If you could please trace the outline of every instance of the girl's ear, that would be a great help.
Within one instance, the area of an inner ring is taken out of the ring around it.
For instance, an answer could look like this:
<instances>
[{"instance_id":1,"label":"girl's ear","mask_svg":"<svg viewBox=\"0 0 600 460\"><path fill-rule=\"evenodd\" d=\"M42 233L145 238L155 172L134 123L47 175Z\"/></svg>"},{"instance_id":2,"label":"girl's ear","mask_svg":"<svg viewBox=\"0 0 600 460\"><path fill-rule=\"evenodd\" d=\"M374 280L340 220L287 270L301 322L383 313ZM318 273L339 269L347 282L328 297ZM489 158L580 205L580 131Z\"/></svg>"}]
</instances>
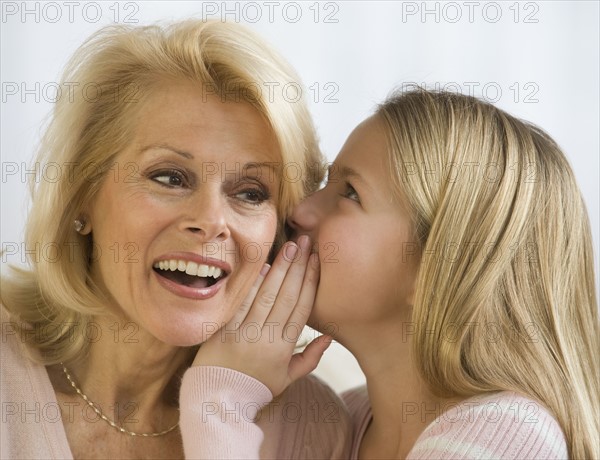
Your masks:
<instances>
[{"instance_id":1,"label":"girl's ear","mask_svg":"<svg viewBox=\"0 0 600 460\"><path fill-rule=\"evenodd\" d=\"M418 246L417 252L408 256L410 258L410 262L412 269L412 273L408 291L407 292L405 302L412 309L414 305L419 272L421 261L421 248Z\"/></svg>"},{"instance_id":2,"label":"girl's ear","mask_svg":"<svg viewBox=\"0 0 600 460\"><path fill-rule=\"evenodd\" d=\"M414 305L415 294L416 286L416 280L415 280L412 282L411 289L408 295L407 302L408 304L411 308L412 309Z\"/></svg>"}]
</instances>

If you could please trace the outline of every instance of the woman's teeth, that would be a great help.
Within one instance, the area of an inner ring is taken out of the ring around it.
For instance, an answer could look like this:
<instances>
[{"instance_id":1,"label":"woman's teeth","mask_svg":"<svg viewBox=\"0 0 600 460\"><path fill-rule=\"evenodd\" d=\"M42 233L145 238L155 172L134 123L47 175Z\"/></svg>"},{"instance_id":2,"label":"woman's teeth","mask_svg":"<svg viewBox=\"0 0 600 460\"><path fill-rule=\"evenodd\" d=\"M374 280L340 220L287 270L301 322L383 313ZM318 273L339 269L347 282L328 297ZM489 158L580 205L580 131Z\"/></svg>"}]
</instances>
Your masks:
<instances>
[{"instance_id":1,"label":"woman's teeth","mask_svg":"<svg viewBox=\"0 0 600 460\"><path fill-rule=\"evenodd\" d=\"M179 260L162 260L154 264L154 268L162 270L180 271L192 276L205 277L212 277L216 279L220 277L224 272L218 267L201 264L197 264L196 262Z\"/></svg>"}]
</instances>

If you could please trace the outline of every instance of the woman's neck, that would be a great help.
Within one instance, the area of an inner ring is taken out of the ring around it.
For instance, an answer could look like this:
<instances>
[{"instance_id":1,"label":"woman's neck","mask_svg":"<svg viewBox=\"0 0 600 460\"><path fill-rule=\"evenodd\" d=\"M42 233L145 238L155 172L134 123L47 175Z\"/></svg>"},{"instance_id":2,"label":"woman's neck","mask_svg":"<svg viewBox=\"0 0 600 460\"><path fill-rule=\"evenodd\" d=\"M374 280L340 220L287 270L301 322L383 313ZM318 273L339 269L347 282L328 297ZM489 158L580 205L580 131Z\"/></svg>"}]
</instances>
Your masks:
<instances>
[{"instance_id":1,"label":"woman's neck","mask_svg":"<svg viewBox=\"0 0 600 460\"><path fill-rule=\"evenodd\" d=\"M169 346L157 340L133 323L111 317L94 318L93 325L87 329L95 332L86 358L67 365L74 381L80 390L100 408L111 408L106 415L110 418L120 418L116 423L136 420L133 427L125 427L136 432L150 432L165 429L167 424L176 423L177 415L174 410L177 406L179 379L194 358L191 349Z\"/></svg>"}]
</instances>

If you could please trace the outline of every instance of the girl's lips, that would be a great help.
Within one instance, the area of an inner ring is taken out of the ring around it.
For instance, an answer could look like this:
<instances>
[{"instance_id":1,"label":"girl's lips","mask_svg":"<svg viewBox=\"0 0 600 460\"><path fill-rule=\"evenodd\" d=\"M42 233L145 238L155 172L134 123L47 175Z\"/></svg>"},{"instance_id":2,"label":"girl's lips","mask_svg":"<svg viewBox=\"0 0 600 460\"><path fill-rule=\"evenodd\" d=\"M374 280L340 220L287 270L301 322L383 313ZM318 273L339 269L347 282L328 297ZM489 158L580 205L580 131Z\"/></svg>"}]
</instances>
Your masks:
<instances>
[{"instance_id":1,"label":"girl's lips","mask_svg":"<svg viewBox=\"0 0 600 460\"><path fill-rule=\"evenodd\" d=\"M217 294L225 282L226 277L220 279L213 285L202 288L195 288L176 283L162 276L153 270L153 275L160 285L172 293L178 296L196 300L203 300L211 298Z\"/></svg>"}]
</instances>

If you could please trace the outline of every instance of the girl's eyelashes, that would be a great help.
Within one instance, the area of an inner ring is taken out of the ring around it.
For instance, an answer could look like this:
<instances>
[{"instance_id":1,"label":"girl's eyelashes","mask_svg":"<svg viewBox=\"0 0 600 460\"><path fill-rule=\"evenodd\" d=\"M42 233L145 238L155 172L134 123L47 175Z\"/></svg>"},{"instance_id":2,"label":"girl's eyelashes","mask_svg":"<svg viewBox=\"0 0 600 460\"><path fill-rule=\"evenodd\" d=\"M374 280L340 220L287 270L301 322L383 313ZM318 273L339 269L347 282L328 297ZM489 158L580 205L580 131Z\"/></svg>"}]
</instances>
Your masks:
<instances>
[{"instance_id":1,"label":"girl's eyelashes","mask_svg":"<svg viewBox=\"0 0 600 460\"><path fill-rule=\"evenodd\" d=\"M355 189L350 183L346 182L345 185L345 189L341 196L348 199L355 201L360 204L360 198L356 190Z\"/></svg>"},{"instance_id":2,"label":"girl's eyelashes","mask_svg":"<svg viewBox=\"0 0 600 460\"><path fill-rule=\"evenodd\" d=\"M171 188L177 188L189 186L189 182L186 175L182 171L174 169L167 169L153 172L149 174L149 178L158 183L164 186Z\"/></svg>"}]
</instances>

